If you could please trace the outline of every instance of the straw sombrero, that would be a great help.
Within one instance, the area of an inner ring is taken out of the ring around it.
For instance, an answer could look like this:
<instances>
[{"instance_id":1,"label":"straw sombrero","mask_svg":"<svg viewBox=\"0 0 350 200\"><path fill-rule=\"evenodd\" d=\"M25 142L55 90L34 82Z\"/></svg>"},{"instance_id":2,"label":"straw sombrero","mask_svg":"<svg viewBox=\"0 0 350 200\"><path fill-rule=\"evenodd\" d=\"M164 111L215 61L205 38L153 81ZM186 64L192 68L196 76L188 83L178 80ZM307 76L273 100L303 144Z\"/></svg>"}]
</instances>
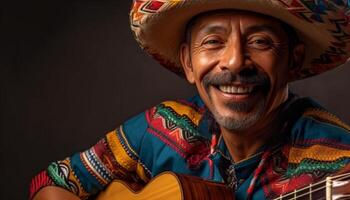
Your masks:
<instances>
[{"instance_id":1,"label":"straw sombrero","mask_svg":"<svg viewBox=\"0 0 350 200\"><path fill-rule=\"evenodd\" d=\"M182 69L179 59L179 48L184 36L185 28L188 21L195 16L201 13L213 10L226 9L246 10L271 16L279 19L294 27L300 38L306 45L306 52L305 61L299 77L296 79L301 79L322 73L345 63L350 56L350 9L347 0L167 0L134 0L132 4L130 15L131 27L140 46L168 69L180 75L184 75Z\"/></svg>"}]
</instances>

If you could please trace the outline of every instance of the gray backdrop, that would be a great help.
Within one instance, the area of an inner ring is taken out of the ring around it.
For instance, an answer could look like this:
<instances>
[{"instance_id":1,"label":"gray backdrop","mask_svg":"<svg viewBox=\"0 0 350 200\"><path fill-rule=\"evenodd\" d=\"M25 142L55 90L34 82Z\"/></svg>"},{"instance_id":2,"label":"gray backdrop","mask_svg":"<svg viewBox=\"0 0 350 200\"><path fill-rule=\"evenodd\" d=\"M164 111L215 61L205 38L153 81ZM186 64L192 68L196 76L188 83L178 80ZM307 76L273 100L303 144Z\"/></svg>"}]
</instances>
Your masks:
<instances>
[{"instance_id":1,"label":"gray backdrop","mask_svg":"<svg viewBox=\"0 0 350 200\"><path fill-rule=\"evenodd\" d=\"M64 158L74 152L83 150L91 146L106 133L128 118L163 100L188 97L196 91L184 81L166 70L142 52L132 37L128 21L129 1L105 1L91 0L83 3L76 1L69 3L23 3L15 2L2 6L1 17L1 138L1 187L1 199L26 199L28 194L28 185L31 177L47 166L50 161ZM344 66L325 74L292 84L293 90L300 94L313 97L326 107L338 115L346 122L350 122L349 92L350 82L349 76L350 66Z\"/></svg>"}]
</instances>

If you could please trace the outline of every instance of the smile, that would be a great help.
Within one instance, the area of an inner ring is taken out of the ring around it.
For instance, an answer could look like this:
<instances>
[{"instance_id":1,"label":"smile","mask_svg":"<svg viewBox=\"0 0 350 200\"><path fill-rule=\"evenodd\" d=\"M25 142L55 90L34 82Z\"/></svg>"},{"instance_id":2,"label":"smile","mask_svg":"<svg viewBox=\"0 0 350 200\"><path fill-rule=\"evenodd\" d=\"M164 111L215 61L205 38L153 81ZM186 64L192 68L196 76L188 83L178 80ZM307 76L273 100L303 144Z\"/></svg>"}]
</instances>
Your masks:
<instances>
[{"instance_id":1,"label":"smile","mask_svg":"<svg viewBox=\"0 0 350 200\"><path fill-rule=\"evenodd\" d=\"M231 94L244 95L252 93L253 90L255 86L242 86L226 85L221 85L217 87L220 91L228 94Z\"/></svg>"}]
</instances>

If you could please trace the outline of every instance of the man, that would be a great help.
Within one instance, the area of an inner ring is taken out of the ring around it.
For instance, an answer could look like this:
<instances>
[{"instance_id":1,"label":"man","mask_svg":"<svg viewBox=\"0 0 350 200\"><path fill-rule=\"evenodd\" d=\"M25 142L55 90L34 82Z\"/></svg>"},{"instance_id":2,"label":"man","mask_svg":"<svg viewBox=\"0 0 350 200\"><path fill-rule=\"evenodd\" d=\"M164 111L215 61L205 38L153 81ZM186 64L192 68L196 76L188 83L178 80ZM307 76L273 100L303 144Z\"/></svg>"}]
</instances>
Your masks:
<instances>
[{"instance_id":1,"label":"man","mask_svg":"<svg viewBox=\"0 0 350 200\"><path fill-rule=\"evenodd\" d=\"M348 7L346 1L244 0L199 1L134 1L131 12L131 25L137 40L144 49L166 67L180 75L185 75L189 82L196 85L199 95L187 100L164 102L127 121L87 151L75 154L71 157L64 160L51 163L49 167L34 178L31 187L31 196L35 199L78 199L86 199L104 189L112 180L119 179L127 182L145 184L153 177L165 171L173 171L179 173L193 175L209 180L224 182L235 194L236 199L269 199L283 195L317 182L332 174L339 173L350 161L350 127L308 98L299 98L287 90L289 82L321 73L345 63L349 56L349 28Z\"/></svg>"}]
</instances>

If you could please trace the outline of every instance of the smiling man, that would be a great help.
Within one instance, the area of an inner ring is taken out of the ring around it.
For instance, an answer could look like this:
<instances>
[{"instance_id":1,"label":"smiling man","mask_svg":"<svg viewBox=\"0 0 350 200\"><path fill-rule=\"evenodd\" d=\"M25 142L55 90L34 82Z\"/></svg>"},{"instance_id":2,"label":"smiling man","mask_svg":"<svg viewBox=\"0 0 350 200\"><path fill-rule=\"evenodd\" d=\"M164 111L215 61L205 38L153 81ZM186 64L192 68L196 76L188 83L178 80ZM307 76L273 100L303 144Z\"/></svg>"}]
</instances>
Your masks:
<instances>
[{"instance_id":1,"label":"smiling man","mask_svg":"<svg viewBox=\"0 0 350 200\"><path fill-rule=\"evenodd\" d=\"M198 16L191 22L190 39L181 48L180 57L188 81L196 85L200 96L221 128L221 132L226 141L233 141L228 147L231 155L238 160L243 159L255 152L258 147L264 144L266 139L271 138L272 128L278 124L276 117L279 113L277 108L288 99L288 88L287 84L292 75L290 72L294 69L301 67L303 51L303 44L289 41L288 34L284 28L288 26L273 18L249 12L233 11L216 11ZM248 152L241 152L236 149L243 149ZM294 49L288 48L293 45Z\"/></svg>"},{"instance_id":2,"label":"smiling man","mask_svg":"<svg viewBox=\"0 0 350 200\"><path fill-rule=\"evenodd\" d=\"M237 199L269 199L299 191L291 195L308 195L312 200L326 196L326 190L322 189L316 194L309 194L301 189L319 181L333 174L342 172L350 161L350 127L309 98L300 98L288 90L289 82L324 72L346 62L349 56L349 41L340 36L350 34L349 19L346 14L348 6L346 1L317 1L261 0L250 1L234 0L209 1L134 1L131 13L131 24L137 40L143 48L166 67L182 76L186 77L191 84L195 84L199 94L188 100L166 101L130 119L87 151L77 153L67 159L51 163L48 168L34 178L31 187L31 198L38 199L85 199L97 194L105 188L112 180L122 180L135 184L145 184L153 177L165 171L197 176L207 180L225 183L232 191Z\"/></svg>"}]
</instances>

